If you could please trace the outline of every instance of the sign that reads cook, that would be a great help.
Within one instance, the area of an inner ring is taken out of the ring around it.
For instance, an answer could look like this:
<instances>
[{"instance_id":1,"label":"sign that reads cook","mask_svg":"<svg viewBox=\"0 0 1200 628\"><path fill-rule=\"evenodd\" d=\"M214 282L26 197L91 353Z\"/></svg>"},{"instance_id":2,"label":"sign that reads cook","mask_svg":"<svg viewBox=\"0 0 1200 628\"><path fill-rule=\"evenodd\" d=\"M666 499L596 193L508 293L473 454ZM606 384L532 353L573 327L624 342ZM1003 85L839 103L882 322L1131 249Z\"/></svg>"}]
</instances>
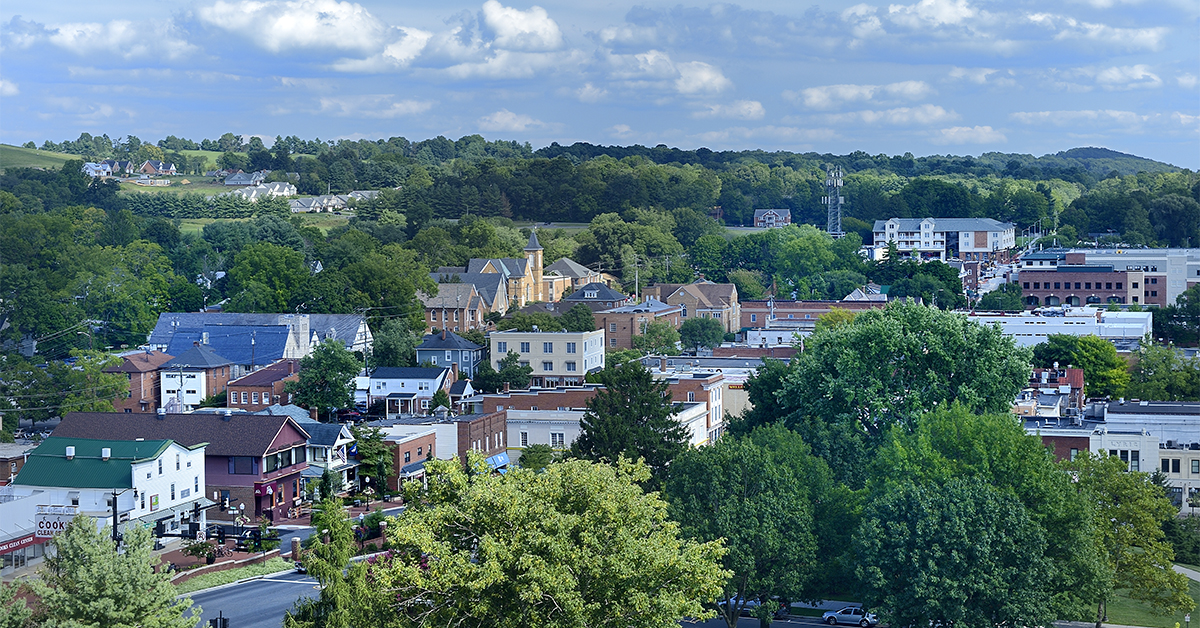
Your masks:
<instances>
[{"instance_id":1,"label":"sign that reads cook","mask_svg":"<svg viewBox=\"0 0 1200 628\"><path fill-rule=\"evenodd\" d=\"M37 513L35 520L36 524L35 537L40 538L52 538L63 532L74 516L63 514Z\"/></svg>"}]
</instances>

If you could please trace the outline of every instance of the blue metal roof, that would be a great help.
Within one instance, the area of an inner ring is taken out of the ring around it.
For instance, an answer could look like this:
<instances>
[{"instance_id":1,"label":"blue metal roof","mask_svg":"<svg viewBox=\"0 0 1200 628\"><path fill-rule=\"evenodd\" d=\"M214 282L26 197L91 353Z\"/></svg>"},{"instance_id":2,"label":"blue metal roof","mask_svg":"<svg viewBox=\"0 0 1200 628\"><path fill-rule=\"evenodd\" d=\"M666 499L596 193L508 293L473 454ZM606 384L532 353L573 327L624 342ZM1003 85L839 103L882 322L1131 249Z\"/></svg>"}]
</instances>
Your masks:
<instances>
[{"instance_id":1,"label":"blue metal roof","mask_svg":"<svg viewBox=\"0 0 1200 628\"><path fill-rule=\"evenodd\" d=\"M207 332L207 345L211 350L237 364L256 364L267 365L283 358L289 331L286 326L212 325L206 325L202 327L178 329L171 338L166 353L179 355L193 347L196 342L203 342Z\"/></svg>"}]
</instances>

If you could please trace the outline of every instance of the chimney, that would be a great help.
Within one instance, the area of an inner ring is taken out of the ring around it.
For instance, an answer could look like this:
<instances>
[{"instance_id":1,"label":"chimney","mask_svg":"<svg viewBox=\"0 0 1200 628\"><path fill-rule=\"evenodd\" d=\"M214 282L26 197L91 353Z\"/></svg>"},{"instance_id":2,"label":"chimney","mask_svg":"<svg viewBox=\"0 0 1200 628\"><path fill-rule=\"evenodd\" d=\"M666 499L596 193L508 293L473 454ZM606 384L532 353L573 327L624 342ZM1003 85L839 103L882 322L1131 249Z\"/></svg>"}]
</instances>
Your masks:
<instances>
[{"instance_id":1,"label":"chimney","mask_svg":"<svg viewBox=\"0 0 1200 628\"><path fill-rule=\"evenodd\" d=\"M443 328L441 332L441 338L442 340L446 340L447 336L447 330Z\"/></svg>"},{"instance_id":2,"label":"chimney","mask_svg":"<svg viewBox=\"0 0 1200 628\"><path fill-rule=\"evenodd\" d=\"M457 362L452 362L451 367L451 378L450 383L454 383L458 381L459 377L459 368Z\"/></svg>"},{"instance_id":3,"label":"chimney","mask_svg":"<svg viewBox=\"0 0 1200 628\"><path fill-rule=\"evenodd\" d=\"M65 449L65 456L67 460L72 460L75 456L76 450L75 446L67 446Z\"/></svg>"},{"instance_id":4,"label":"chimney","mask_svg":"<svg viewBox=\"0 0 1200 628\"><path fill-rule=\"evenodd\" d=\"M106 461L111 458L111 448L102 448L101 455L102 460Z\"/></svg>"},{"instance_id":5,"label":"chimney","mask_svg":"<svg viewBox=\"0 0 1200 628\"><path fill-rule=\"evenodd\" d=\"M166 413L166 409L161 407L157 409L157 420L161 420L165 419Z\"/></svg>"},{"instance_id":6,"label":"chimney","mask_svg":"<svg viewBox=\"0 0 1200 628\"><path fill-rule=\"evenodd\" d=\"M509 382L504 382L502 392L505 393L509 393L510 389L510 385Z\"/></svg>"}]
</instances>

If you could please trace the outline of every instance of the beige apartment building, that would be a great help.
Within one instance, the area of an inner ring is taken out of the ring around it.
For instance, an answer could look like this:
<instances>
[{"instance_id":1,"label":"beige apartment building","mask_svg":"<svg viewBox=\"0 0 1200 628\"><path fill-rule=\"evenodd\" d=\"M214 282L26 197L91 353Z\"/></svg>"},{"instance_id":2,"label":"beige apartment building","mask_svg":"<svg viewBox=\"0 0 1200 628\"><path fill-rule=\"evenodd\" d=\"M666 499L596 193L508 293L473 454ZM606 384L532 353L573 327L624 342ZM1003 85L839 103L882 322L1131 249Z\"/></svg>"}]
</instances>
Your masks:
<instances>
[{"instance_id":1,"label":"beige apartment building","mask_svg":"<svg viewBox=\"0 0 1200 628\"><path fill-rule=\"evenodd\" d=\"M511 351L520 355L522 365L530 366L533 370L530 385L534 387L554 387L581 384L586 373L604 368L605 334L603 330L584 332L526 332L515 330L492 332L489 336L492 364L498 371L500 361Z\"/></svg>"}]
</instances>

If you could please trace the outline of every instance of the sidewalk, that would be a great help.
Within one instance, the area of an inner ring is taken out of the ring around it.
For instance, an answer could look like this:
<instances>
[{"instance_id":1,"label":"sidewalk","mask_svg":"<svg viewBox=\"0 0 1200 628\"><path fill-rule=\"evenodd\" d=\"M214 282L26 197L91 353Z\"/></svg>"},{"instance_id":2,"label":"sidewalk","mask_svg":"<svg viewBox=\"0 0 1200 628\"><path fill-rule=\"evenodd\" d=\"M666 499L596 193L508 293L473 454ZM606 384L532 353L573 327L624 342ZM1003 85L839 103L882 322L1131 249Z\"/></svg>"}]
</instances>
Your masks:
<instances>
[{"instance_id":1,"label":"sidewalk","mask_svg":"<svg viewBox=\"0 0 1200 628\"><path fill-rule=\"evenodd\" d=\"M1200 572L1189 568L1178 565L1173 566L1175 572L1185 575L1188 578L1194 581L1200 582Z\"/></svg>"}]
</instances>

